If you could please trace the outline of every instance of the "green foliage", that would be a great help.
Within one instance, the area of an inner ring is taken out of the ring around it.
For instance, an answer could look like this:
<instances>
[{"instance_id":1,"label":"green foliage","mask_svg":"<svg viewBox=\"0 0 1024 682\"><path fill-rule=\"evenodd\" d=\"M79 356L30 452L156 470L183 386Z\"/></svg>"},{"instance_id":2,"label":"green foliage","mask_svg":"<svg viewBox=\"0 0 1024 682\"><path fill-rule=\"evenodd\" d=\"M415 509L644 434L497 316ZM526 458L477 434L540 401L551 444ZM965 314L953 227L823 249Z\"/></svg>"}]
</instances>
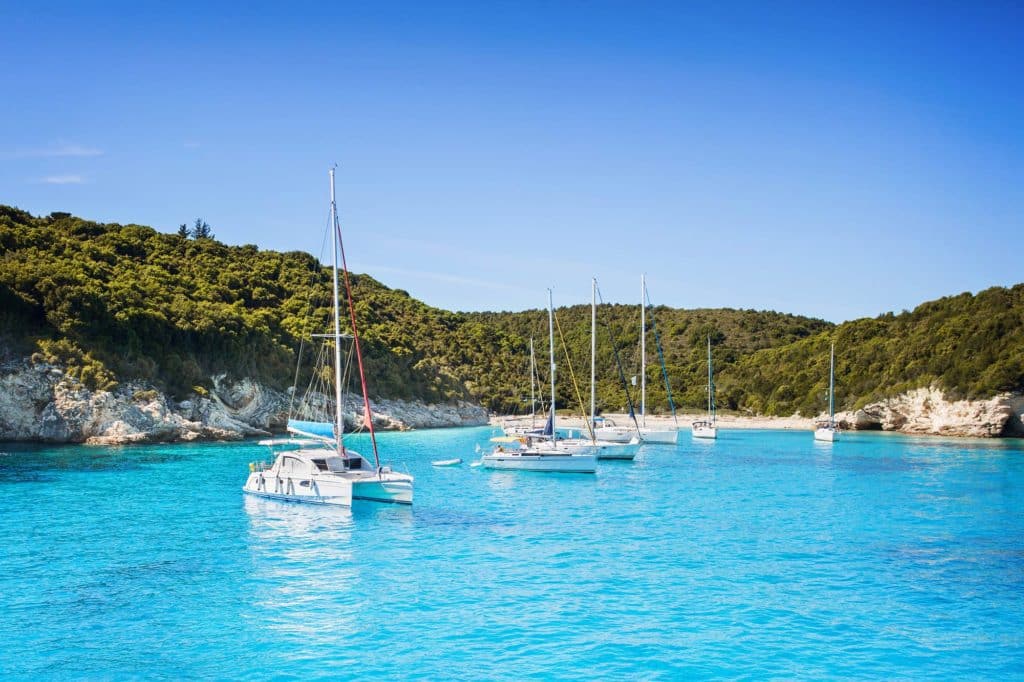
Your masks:
<instances>
[{"instance_id":1,"label":"green foliage","mask_svg":"<svg viewBox=\"0 0 1024 682\"><path fill-rule=\"evenodd\" d=\"M37 342L39 352L33 355L33 361L63 366L67 374L78 380L87 387L93 390L113 390L118 385L113 374L97 359L90 353L84 351L73 342L66 339L50 340L42 339Z\"/></svg>"},{"instance_id":2,"label":"green foliage","mask_svg":"<svg viewBox=\"0 0 1024 682\"><path fill-rule=\"evenodd\" d=\"M1010 288L995 287L973 295L966 293L922 304L913 311L857 320L840 325L833 330L782 347L763 350L745 357L723 373L717 382L730 407L778 415L816 415L827 409L829 343L836 341L836 410L852 409L920 387L938 386L951 398L983 399L1004 391L1024 391L1024 283Z\"/></svg>"},{"instance_id":3,"label":"green foliage","mask_svg":"<svg viewBox=\"0 0 1024 682\"><path fill-rule=\"evenodd\" d=\"M179 397L208 391L212 375L246 376L282 389L292 384L301 341L329 329L331 274L306 253L262 251L251 245L232 247L182 228L169 235L138 225L98 224L58 212L41 219L13 207L0 206L0 347L39 349L39 359L61 363L90 387L112 387L118 379L147 379ZM706 404L706 337L712 338L719 407L771 414L816 414L825 407L829 341L837 341L838 406L848 408L916 387L936 384L955 396L980 397L1024 387L1024 285L934 300L910 312L836 325L806 317L751 310L676 310L658 306L649 311L648 328L656 321L677 406L699 410ZM514 313L455 313L432 308L365 275L352 275L353 294L371 396L436 401L473 399L498 412L529 411L529 338L534 337L542 379L547 369L547 313L541 309ZM627 377L639 374L639 306L601 305L596 388L600 410L623 410L626 402L613 355L613 336ZM559 329L585 400L589 375L590 306L578 305L557 310ZM648 411L665 413L669 408L652 332L648 332ZM558 407L579 410L562 344L557 341ZM343 316L342 331L351 332L348 315Z\"/></svg>"}]
</instances>

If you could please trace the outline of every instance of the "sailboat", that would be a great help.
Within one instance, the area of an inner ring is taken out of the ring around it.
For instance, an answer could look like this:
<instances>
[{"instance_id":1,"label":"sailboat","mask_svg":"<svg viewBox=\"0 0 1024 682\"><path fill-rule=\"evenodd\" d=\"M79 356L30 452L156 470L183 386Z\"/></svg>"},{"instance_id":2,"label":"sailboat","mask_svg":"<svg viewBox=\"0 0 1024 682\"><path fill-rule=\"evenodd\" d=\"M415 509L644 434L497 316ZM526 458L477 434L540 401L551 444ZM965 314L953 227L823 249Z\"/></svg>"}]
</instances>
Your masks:
<instances>
[{"instance_id":1,"label":"sailboat","mask_svg":"<svg viewBox=\"0 0 1024 682\"><path fill-rule=\"evenodd\" d=\"M707 391L708 395L707 412L707 417L703 420L699 420L692 423L692 434L694 438L711 439L717 439L717 426L716 409L714 397L714 387L710 336L708 336L707 343L707 356L708 376Z\"/></svg>"},{"instance_id":2,"label":"sailboat","mask_svg":"<svg viewBox=\"0 0 1024 682\"><path fill-rule=\"evenodd\" d=\"M554 348L554 322L552 292L548 289L549 315L550 380L551 388L549 422L545 430L548 440L529 439L525 446L517 448L500 445L480 459L484 468L511 470L571 473L596 473L596 457L592 452L577 445L568 445L558 440L555 409L555 386L556 368Z\"/></svg>"},{"instance_id":3,"label":"sailboat","mask_svg":"<svg viewBox=\"0 0 1024 682\"><path fill-rule=\"evenodd\" d=\"M820 441L833 442L838 438L839 432L838 428L835 422L834 411L834 342L831 346L830 357L829 388L829 417L827 421L820 421L816 424L816 428L814 434L814 439Z\"/></svg>"},{"instance_id":4,"label":"sailboat","mask_svg":"<svg viewBox=\"0 0 1024 682\"><path fill-rule=\"evenodd\" d=\"M346 261L335 199L335 177L333 168L329 170L332 243L333 334L316 335L333 341L333 382L334 396L332 421L288 419L287 429L292 438L263 441L271 450L272 464L251 462L249 476L243 488L247 494L279 500L347 506L358 500L411 504L413 499L413 477L381 465L373 424ZM357 361L362 391L365 423L369 433L373 451L372 462L344 444L343 395L341 341L350 338ZM340 328L339 253L353 335L343 335Z\"/></svg>"},{"instance_id":5,"label":"sailboat","mask_svg":"<svg viewBox=\"0 0 1024 682\"><path fill-rule=\"evenodd\" d=\"M600 420L596 415L596 303L597 281L593 278L592 283L591 350L590 403L590 421L587 427L588 439L581 433L578 439L564 441L566 446L573 446L593 452L598 459L633 460L641 442L636 432L609 424L610 420ZM598 423L603 424L599 428Z\"/></svg>"},{"instance_id":6,"label":"sailboat","mask_svg":"<svg viewBox=\"0 0 1024 682\"><path fill-rule=\"evenodd\" d=\"M642 288L641 303L641 326L640 330L641 362L640 380L641 384L640 415L640 421L639 436L645 442L667 444L676 444L678 439L678 428L657 428L647 427L646 421L646 313L648 302L645 275L641 275Z\"/></svg>"},{"instance_id":7,"label":"sailboat","mask_svg":"<svg viewBox=\"0 0 1024 682\"><path fill-rule=\"evenodd\" d=\"M529 347L530 401L531 408L529 425L525 425L519 418L510 419L501 425L502 431L505 437L533 436L543 435L543 429L538 428L536 423L537 389L540 383L537 377L534 344L534 338L530 337ZM543 411L543 400L540 405Z\"/></svg>"}]
</instances>

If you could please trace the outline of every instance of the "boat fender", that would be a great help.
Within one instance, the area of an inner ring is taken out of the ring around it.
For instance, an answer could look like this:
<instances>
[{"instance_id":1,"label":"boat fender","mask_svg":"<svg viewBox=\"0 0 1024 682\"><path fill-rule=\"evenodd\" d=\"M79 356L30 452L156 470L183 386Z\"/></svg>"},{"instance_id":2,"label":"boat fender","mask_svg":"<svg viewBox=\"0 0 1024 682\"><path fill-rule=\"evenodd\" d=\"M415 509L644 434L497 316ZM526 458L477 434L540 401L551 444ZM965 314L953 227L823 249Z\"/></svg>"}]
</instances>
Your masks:
<instances>
[{"instance_id":1,"label":"boat fender","mask_svg":"<svg viewBox=\"0 0 1024 682\"><path fill-rule=\"evenodd\" d=\"M250 462L249 465L250 473L255 472L256 466L255 467L255 462Z\"/></svg>"}]
</instances>

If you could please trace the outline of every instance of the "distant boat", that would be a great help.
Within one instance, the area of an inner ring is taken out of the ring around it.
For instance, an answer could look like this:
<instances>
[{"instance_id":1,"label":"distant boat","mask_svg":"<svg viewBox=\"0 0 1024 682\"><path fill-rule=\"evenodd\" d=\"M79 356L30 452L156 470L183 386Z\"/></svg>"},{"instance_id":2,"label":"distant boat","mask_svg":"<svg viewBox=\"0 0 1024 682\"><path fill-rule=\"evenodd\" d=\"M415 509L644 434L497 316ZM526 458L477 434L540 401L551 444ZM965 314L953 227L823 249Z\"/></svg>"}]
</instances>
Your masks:
<instances>
[{"instance_id":1,"label":"distant boat","mask_svg":"<svg viewBox=\"0 0 1024 682\"><path fill-rule=\"evenodd\" d=\"M309 392L296 408L317 419L296 419L294 413L289 415L287 430L297 438L262 442L270 447L274 460L272 464L250 463L250 474L243 489L246 493L262 497L290 501L347 506L357 499L405 504L411 504L413 497L413 477L381 465L377 446L359 342L359 338L335 200L334 168L330 172L330 207L333 257L332 272L333 296L333 334L316 335L331 340L334 353L320 356L333 366L333 408L330 415L322 414L323 395L316 391ZM343 435L343 391L341 341L352 338L352 351L356 356L363 397L365 423L370 436L374 458L373 462L345 446ZM353 334L349 337L340 332L339 253ZM320 420L328 415L333 421ZM327 359L325 355L333 355L333 361Z\"/></svg>"},{"instance_id":2,"label":"distant boat","mask_svg":"<svg viewBox=\"0 0 1024 682\"><path fill-rule=\"evenodd\" d=\"M708 336L707 343L707 360L708 374L707 391L708 395L707 410L707 417L703 420L693 422L692 427L692 434L694 438L709 439L717 439L717 427L716 408L714 396L714 388L711 347L710 336Z\"/></svg>"},{"instance_id":3,"label":"distant boat","mask_svg":"<svg viewBox=\"0 0 1024 682\"><path fill-rule=\"evenodd\" d=\"M529 345L530 357L529 369L530 379L530 390L531 394L530 401L531 409L529 426L523 424L516 419L507 420L501 426L503 434L510 436L541 435L542 431L537 428L536 421L537 389L539 385L536 368L534 345L534 338L531 336ZM541 405L543 411L543 401Z\"/></svg>"},{"instance_id":4,"label":"distant boat","mask_svg":"<svg viewBox=\"0 0 1024 682\"><path fill-rule=\"evenodd\" d=\"M816 424L816 428L814 434L814 439L818 441L832 442L838 439L839 430L835 422L834 411L834 342L831 346L830 357L829 388L829 417L827 421L820 421Z\"/></svg>"},{"instance_id":5,"label":"distant boat","mask_svg":"<svg viewBox=\"0 0 1024 682\"><path fill-rule=\"evenodd\" d=\"M556 367L554 349L554 321L552 295L548 289L549 315L550 379L551 388L549 421L545 431L548 435L548 440L538 441L531 437L523 447L507 447L499 445L492 451L481 458L481 463L485 468L511 470L571 473L596 473L596 458L593 452L574 445L568 445L558 440L555 410L555 393Z\"/></svg>"},{"instance_id":6,"label":"distant boat","mask_svg":"<svg viewBox=\"0 0 1024 682\"><path fill-rule=\"evenodd\" d=\"M648 297L645 276L641 275L642 288L641 303L641 325L640 329L641 353L641 369L640 374L641 388L639 436L645 442L667 444L676 444L678 440L678 428L654 428L646 426L646 334L647 330L646 319L646 313L648 305ZM671 393L667 381L667 374L664 370L664 364L661 353L659 340L659 357L666 382L666 387L671 401Z\"/></svg>"},{"instance_id":7,"label":"distant boat","mask_svg":"<svg viewBox=\"0 0 1024 682\"><path fill-rule=\"evenodd\" d=\"M591 409L589 431L594 442L624 445L630 444L635 445L640 444L639 424L636 419L633 407L633 403L627 387L625 377L610 326L608 328L620 380L628 404L629 416L633 423L632 427L616 425L611 419L596 417L596 340L597 336L596 325L597 296L598 292L597 281L594 277L592 283L591 344ZM631 456L618 458L634 459Z\"/></svg>"}]
</instances>

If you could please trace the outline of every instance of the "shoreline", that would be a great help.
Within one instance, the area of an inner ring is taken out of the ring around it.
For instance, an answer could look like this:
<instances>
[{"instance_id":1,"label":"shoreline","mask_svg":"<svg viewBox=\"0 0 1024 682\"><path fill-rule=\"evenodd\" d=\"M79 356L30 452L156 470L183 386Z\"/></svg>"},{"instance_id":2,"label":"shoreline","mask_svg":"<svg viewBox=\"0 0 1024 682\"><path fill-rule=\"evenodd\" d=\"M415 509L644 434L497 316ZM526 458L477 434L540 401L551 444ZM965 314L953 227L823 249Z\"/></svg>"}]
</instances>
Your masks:
<instances>
[{"instance_id":1,"label":"shoreline","mask_svg":"<svg viewBox=\"0 0 1024 682\"><path fill-rule=\"evenodd\" d=\"M816 418L788 417L717 415L717 425L722 429L804 430L813 432ZM529 424L531 416L509 415L491 415L490 424L496 426L507 424ZM656 428L666 428L674 426L675 422L671 416L661 415L646 415L646 426ZM707 413L679 413L676 420L680 429L689 429L692 423L705 418ZM584 428L585 420L578 416L559 416L558 426L568 428ZM632 423L630 417L624 413L606 413L601 416L612 421L618 426L626 426ZM543 427L544 421L543 417L537 416L538 427Z\"/></svg>"}]
</instances>

